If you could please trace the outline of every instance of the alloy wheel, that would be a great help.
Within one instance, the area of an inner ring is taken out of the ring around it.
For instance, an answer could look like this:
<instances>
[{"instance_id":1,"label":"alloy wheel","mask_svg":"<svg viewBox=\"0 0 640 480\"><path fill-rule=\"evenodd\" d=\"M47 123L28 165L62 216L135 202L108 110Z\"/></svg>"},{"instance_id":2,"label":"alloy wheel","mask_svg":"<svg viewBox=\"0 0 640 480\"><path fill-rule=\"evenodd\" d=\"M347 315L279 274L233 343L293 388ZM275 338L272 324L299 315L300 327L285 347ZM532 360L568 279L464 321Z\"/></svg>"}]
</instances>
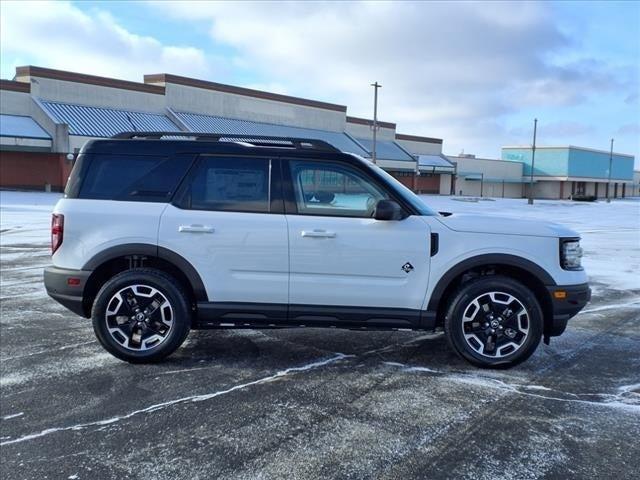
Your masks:
<instances>
[{"instance_id":1,"label":"alloy wheel","mask_svg":"<svg viewBox=\"0 0 640 480\"><path fill-rule=\"evenodd\" d=\"M491 358L501 358L514 353L520 349L526 341L529 334L529 314L522 302L512 295L504 292L493 291L479 295L471 301L465 309L462 319L463 334L466 342L471 349L480 355Z\"/></svg>"},{"instance_id":2,"label":"alloy wheel","mask_svg":"<svg viewBox=\"0 0 640 480\"><path fill-rule=\"evenodd\" d=\"M127 349L137 351L147 351L157 347L167 339L173 327L174 319L173 307L165 295L155 288L148 285L135 284L123 288L113 295L107 305L105 319L108 331L111 336L118 344Z\"/></svg>"}]
</instances>

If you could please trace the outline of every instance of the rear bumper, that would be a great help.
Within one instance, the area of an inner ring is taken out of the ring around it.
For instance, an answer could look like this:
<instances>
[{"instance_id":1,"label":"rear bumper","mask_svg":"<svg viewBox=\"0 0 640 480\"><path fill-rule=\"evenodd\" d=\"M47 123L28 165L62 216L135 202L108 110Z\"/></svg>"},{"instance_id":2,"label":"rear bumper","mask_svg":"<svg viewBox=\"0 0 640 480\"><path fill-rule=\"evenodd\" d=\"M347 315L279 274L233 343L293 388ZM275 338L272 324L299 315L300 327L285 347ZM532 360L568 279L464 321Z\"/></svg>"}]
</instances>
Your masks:
<instances>
[{"instance_id":1,"label":"rear bumper","mask_svg":"<svg viewBox=\"0 0 640 480\"><path fill-rule=\"evenodd\" d=\"M547 287L552 303L553 312L551 325L544 334L550 336L557 336L563 333L566 328L568 320L575 316L591 299L591 290L586 282L585 284L565 286L559 286ZM558 296L562 297L562 295L556 295L560 292L565 292L564 298L558 298Z\"/></svg>"},{"instance_id":2,"label":"rear bumper","mask_svg":"<svg viewBox=\"0 0 640 480\"><path fill-rule=\"evenodd\" d=\"M73 312L81 316L86 317L83 301L84 301L84 291L86 283L89 277L93 272L84 270L64 269L52 266L44 269L44 285L49 296ZM69 283L69 279L77 279L77 285L73 285Z\"/></svg>"}]
</instances>

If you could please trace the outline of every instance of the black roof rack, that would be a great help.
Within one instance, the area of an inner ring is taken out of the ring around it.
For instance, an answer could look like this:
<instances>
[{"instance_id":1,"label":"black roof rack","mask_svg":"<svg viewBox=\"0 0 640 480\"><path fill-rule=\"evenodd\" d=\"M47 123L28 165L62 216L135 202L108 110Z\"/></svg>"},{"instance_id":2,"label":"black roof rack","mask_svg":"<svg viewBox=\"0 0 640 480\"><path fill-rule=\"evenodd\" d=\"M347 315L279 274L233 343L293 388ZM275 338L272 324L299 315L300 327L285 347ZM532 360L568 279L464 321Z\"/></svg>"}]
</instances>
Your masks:
<instances>
[{"instance_id":1,"label":"black roof rack","mask_svg":"<svg viewBox=\"0 0 640 480\"><path fill-rule=\"evenodd\" d=\"M333 152L341 152L337 148L325 141L316 139L276 136L251 135L247 134L206 133L188 132L130 132L117 133L111 138L118 139L174 139L182 137L186 139L193 139L197 141L226 142L246 143L258 147L275 147L301 149L309 149Z\"/></svg>"}]
</instances>

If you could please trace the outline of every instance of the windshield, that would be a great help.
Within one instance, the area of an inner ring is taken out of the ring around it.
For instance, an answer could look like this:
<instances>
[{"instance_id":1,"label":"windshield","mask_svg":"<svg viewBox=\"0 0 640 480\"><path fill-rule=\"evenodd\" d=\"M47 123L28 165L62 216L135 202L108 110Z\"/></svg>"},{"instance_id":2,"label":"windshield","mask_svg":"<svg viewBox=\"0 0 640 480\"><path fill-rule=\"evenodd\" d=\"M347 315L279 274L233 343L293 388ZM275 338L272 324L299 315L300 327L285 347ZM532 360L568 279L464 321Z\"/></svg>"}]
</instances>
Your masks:
<instances>
[{"instance_id":1,"label":"windshield","mask_svg":"<svg viewBox=\"0 0 640 480\"><path fill-rule=\"evenodd\" d=\"M410 204L423 216L436 216L439 214L430 208L423 200L391 175L378 166L373 164L369 160L364 162L377 174L383 177L387 182L388 186L392 188L396 194L400 196L405 201Z\"/></svg>"}]
</instances>

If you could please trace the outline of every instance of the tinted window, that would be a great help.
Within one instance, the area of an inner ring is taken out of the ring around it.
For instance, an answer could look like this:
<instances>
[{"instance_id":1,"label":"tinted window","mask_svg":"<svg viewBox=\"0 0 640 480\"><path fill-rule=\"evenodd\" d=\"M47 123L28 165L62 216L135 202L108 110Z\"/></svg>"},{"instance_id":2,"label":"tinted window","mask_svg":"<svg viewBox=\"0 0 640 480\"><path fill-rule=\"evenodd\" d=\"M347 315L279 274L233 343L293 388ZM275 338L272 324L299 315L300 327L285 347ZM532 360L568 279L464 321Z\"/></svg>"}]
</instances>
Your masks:
<instances>
[{"instance_id":1,"label":"tinted window","mask_svg":"<svg viewBox=\"0 0 640 480\"><path fill-rule=\"evenodd\" d=\"M205 210L251 212L265 213L269 212L270 196L269 188L270 178L270 161L266 159L255 158L247 159L234 157L228 158L222 157L204 156L200 159L192 177L183 204L186 208Z\"/></svg>"},{"instance_id":2,"label":"tinted window","mask_svg":"<svg viewBox=\"0 0 640 480\"><path fill-rule=\"evenodd\" d=\"M79 198L94 199L105 199L139 201L166 201L170 198L187 169L191 160L187 157L168 158L159 156L90 154L90 165L84 168L86 172L81 183Z\"/></svg>"},{"instance_id":3,"label":"tinted window","mask_svg":"<svg viewBox=\"0 0 640 480\"><path fill-rule=\"evenodd\" d=\"M86 169L87 162L90 162L88 154L80 154L76 159L67 181L64 192L67 197L72 198L77 198L79 194L80 185L83 174Z\"/></svg>"},{"instance_id":4,"label":"tinted window","mask_svg":"<svg viewBox=\"0 0 640 480\"><path fill-rule=\"evenodd\" d=\"M426 216L436 216L439 214L428 207L422 199L387 172L370 162L366 162L365 164L374 174L379 176L387 183L388 187L392 189L394 194L398 195L403 201L409 204L417 211L419 215Z\"/></svg>"},{"instance_id":5,"label":"tinted window","mask_svg":"<svg viewBox=\"0 0 640 480\"><path fill-rule=\"evenodd\" d=\"M388 195L362 173L350 167L327 162L289 161L298 213L309 215L360 217L372 217L377 203L380 199L387 199Z\"/></svg>"}]
</instances>

